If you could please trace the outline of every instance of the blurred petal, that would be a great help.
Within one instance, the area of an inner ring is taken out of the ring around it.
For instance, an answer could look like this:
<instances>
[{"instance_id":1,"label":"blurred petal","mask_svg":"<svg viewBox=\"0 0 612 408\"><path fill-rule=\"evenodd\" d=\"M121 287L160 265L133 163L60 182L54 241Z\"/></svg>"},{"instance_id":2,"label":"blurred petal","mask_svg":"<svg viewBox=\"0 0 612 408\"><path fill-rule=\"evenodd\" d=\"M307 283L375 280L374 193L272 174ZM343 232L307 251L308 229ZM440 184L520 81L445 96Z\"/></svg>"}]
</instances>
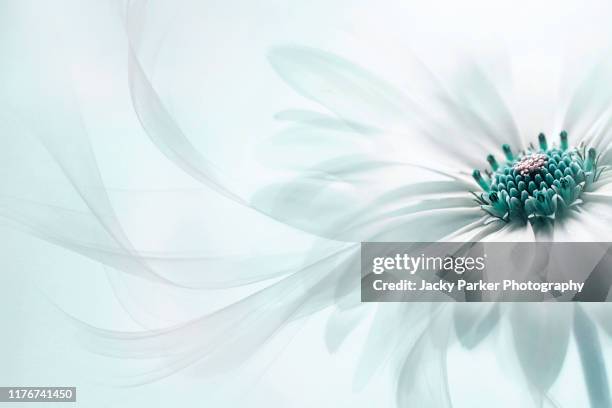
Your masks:
<instances>
[{"instance_id":1,"label":"blurred petal","mask_svg":"<svg viewBox=\"0 0 612 408\"><path fill-rule=\"evenodd\" d=\"M582 365L586 385L589 395L590 404L592 408L603 407L608 407L612 405L612 401L610 397L609 381L601 344L596 326L588 316L579 304L575 307L574 324L574 334Z\"/></svg>"},{"instance_id":2,"label":"blurred petal","mask_svg":"<svg viewBox=\"0 0 612 408\"><path fill-rule=\"evenodd\" d=\"M573 305L560 303L552 307L545 303L514 303L511 308L510 321L512 329L515 350L523 372L528 382L533 388L533 396L535 401L541 401L558 376L565 360L569 337L569 331L572 319Z\"/></svg>"},{"instance_id":3,"label":"blurred petal","mask_svg":"<svg viewBox=\"0 0 612 408\"><path fill-rule=\"evenodd\" d=\"M407 108L405 97L391 86L364 69L334 55L312 48L292 46L274 48L269 54L269 61L281 77L297 91L304 96L320 103L349 123L363 123L369 126L386 129L395 124L404 122L406 116L411 113Z\"/></svg>"},{"instance_id":4,"label":"blurred petal","mask_svg":"<svg viewBox=\"0 0 612 408\"><path fill-rule=\"evenodd\" d=\"M228 182L217 168L195 148L182 131L172 116L168 113L156 91L145 74L139 61L130 47L129 58L129 79L131 95L136 113L143 127L151 139L164 155L187 173L204 184L236 202L244 203L240 197L226 187Z\"/></svg>"},{"instance_id":5,"label":"blurred petal","mask_svg":"<svg viewBox=\"0 0 612 408\"><path fill-rule=\"evenodd\" d=\"M488 303L458 303L453 306L453 320L455 328L455 334L462 345L466 348L470 349L476 347L482 340L488 336L497 325L500 319L500 308L498 303Z\"/></svg>"},{"instance_id":6,"label":"blurred petal","mask_svg":"<svg viewBox=\"0 0 612 408\"><path fill-rule=\"evenodd\" d=\"M440 314L431 316L428 328L424 330L412 348L401 368L398 382L397 395L397 403L399 408L405 408L417 406L421 408L451 408L452 404L450 396L446 364L446 357L449 335L448 316L443 308Z\"/></svg>"},{"instance_id":7,"label":"blurred petal","mask_svg":"<svg viewBox=\"0 0 612 408\"><path fill-rule=\"evenodd\" d=\"M571 137L576 141L584 139L588 142L599 137L597 126L598 123L608 123L612 120L610 108L612 100L612 82L609 77L609 73L612 68L612 59L606 58L598 63L586 76L575 91L566 112L563 126L568 132ZM601 131L607 130L600 127Z\"/></svg>"}]
</instances>

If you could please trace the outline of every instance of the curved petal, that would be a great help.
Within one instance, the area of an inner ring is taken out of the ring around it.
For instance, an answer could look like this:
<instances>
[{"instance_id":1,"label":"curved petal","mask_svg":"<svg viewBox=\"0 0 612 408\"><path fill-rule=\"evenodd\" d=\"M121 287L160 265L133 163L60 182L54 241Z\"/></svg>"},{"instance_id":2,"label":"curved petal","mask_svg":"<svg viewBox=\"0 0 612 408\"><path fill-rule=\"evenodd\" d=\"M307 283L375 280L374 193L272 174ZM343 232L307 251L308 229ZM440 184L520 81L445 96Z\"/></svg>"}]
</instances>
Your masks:
<instances>
[{"instance_id":1,"label":"curved petal","mask_svg":"<svg viewBox=\"0 0 612 408\"><path fill-rule=\"evenodd\" d=\"M610 114L611 112L609 108L612 101L612 82L609 77L609 73L612 66L612 59L608 58L603 58L598 64L594 66L575 91L573 96L566 111L564 121L564 127L571 136L578 137L589 142L598 138L599 134L597 129L598 123L609 123L611 119ZM605 131L602 127L600 131Z\"/></svg>"},{"instance_id":2,"label":"curved petal","mask_svg":"<svg viewBox=\"0 0 612 408\"><path fill-rule=\"evenodd\" d=\"M223 195L239 203L244 203L244 200L226 187L228 182L220 171L205 157L197 150L184 134L174 119L168 112L145 74L139 61L131 47L129 51L129 82L132 99L135 111L143 127L151 139L164 155L187 173L209 187Z\"/></svg>"},{"instance_id":3,"label":"curved petal","mask_svg":"<svg viewBox=\"0 0 612 408\"><path fill-rule=\"evenodd\" d=\"M97 217L89 213L25 200L13 199L0 196L0 216L6 220L5 224L129 274L146 277L148 273L152 273L165 283L182 287L197 288L226 288L244 285L286 275L297 269L300 264L290 254L259 254L255 256L248 256L237 254L230 256L200 255L189 255L158 252L145 252L134 249L128 254L98 221ZM311 254L311 259L316 259L324 254Z\"/></svg>"},{"instance_id":4,"label":"curved petal","mask_svg":"<svg viewBox=\"0 0 612 408\"><path fill-rule=\"evenodd\" d=\"M313 48L293 46L283 46L270 50L268 57L270 62L279 75L298 92L304 96L320 103L349 123L361 123L381 129L387 129L397 123L402 123L413 113L408 109L406 98L390 85L379 79L366 70L339 57Z\"/></svg>"},{"instance_id":5,"label":"curved petal","mask_svg":"<svg viewBox=\"0 0 612 408\"><path fill-rule=\"evenodd\" d=\"M300 94L324 106L357 131L363 131L363 125L380 130L379 139L383 139L385 133L395 138L388 142L389 154L397 154L397 141L401 140L409 152L416 153L417 158L442 156L450 163L456 163L470 168L484 165L486 154L497 151L502 143L512 143L517 150L523 147L515 124L504 102L483 73L474 66L470 66L461 77L456 78L457 94L452 95L435 83L431 85L438 93L437 97L426 102L407 97L402 92L363 68L336 55L312 48L295 46L282 46L270 51L269 58L272 65L281 77Z\"/></svg>"},{"instance_id":6,"label":"curved petal","mask_svg":"<svg viewBox=\"0 0 612 408\"><path fill-rule=\"evenodd\" d=\"M513 303L510 315L514 345L520 365L527 380L531 386L535 401L541 401L559 375L566 356L573 311L573 304L560 303L554 306L544 303Z\"/></svg>"},{"instance_id":7,"label":"curved petal","mask_svg":"<svg viewBox=\"0 0 612 408\"><path fill-rule=\"evenodd\" d=\"M430 313L440 306L426 303L387 303L377 305L377 309L372 323L356 369L353 384L356 389L362 389L382 366L392 361L403 353L405 349L416 342L419 334L428 321ZM410 332L397 332L397 326L411 328Z\"/></svg>"},{"instance_id":8,"label":"curved petal","mask_svg":"<svg viewBox=\"0 0 612 408\"><path fill-rule=\"evenodd\" d=\"M458 303L453 305L453 319L455 330L455 334L462 345L466 348L471 349L475 347L485 338L490 334L497 325L501 317L500 308L498 303L490 303Z\"/></svg>"},{"instance_id":9,"label":"curved petal","mask_svg":"<svg viewBox=\"0 0 612 408\"><path fill-rule=\"evenodd\" d=\"M357 307L346 310L336 309L326 324L325 339L326 345L329 351L333 352L337 351L349 335L367 316L362 303Z\"/></svg>"},{"instance_id":10,"label":"curved petal","mask_svg":"<svg viewBox=\"0 0 612 408\"><path fill-rule=\"evenodd\" d=\"M574 334L582 365L585 381L589 395L590 404L592 408L603 407L607 407L612 405L612 399L610 395L609 381L604 357L596 326L579 304L576 307L574 319Z\"/></svg>"},{"instance_id":11,"label":"curved petal","mask_svg":"<svg viewBox=\"0 0 612 408\"><path fill-rule=\"evenodd\" d=\"M348 260L359 259L357 249L353 245L333 255L317 261L257 292L208 315L164 329L138 332L126 332L100 329L79 321L73 320L81 329L80 333L85 344L93 350L105 355L149 359L162 359L163 365L153 370L133 376L117 377L120 383L141 384L156 380L189 367L195 369L199 375L206 376L215 375L240 365L282 328L302 316L329 305L338 276L345 271L341 266Z\"/></svg>"},{"instance_id":12,"label":"curved petal","mask_svg":"<svg viewBox=\"0 0 612 408\"><path fill-rule=\"evenodd\" d=\"M397 388L397 406L403 408L418 406L424 408L452 408L448 382L446 354L449 337L448 316L443 308L438 316L432 317L432 321L422 333L408 355L401 368Z\"/></svg>"}]
</instances>

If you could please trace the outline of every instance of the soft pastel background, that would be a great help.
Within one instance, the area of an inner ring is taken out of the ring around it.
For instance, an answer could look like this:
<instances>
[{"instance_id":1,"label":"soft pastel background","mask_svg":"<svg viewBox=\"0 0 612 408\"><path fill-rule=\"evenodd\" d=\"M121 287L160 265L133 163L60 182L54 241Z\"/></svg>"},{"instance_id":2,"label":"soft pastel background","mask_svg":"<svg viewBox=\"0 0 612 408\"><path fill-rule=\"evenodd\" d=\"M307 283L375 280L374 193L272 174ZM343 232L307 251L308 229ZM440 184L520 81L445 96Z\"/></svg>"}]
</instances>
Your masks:
<instances>
[{"instance_id":1,"label":"soft pastel background","mask_svg":"<svg viewBox=\"0 0 612 408\"><path fill-rule=\"evenodd\" d=\"M132 358L107 358L90 351L67 315L97 327L119 330L138 330L165 327L183 322L241 298L258 288L250 286L227 290L169 288L117 270L74 250L55 234L65 233L85 244L96 241L99 228L85 223L77 225L44 209L62 207L77 212L94 211L108 225L120 224L133 247L144 253L234 259L235 268L265 269L274 264L297 265L314 238L239 205L195 179L165 156L147 134L135 112L128 81L130 46L165 106L190 141L223 174L223 182L246 199L273 180L283 179L286 162L265 142L283 127L273 116L284 109L315 106L285 85L266 58L272 47L291 43L316 47L356 59L378 73L418 88L420 83L392 61L403 58L386 50L400 42L443 73L469 55L494 73L514 78L514 83L499 83L515 96L510 102L526 134L537 134L540 124L554 122L555 108L546 103L572 90L557 86L573 67L607 54L611 3L604 1L461 1L314 1L304 2L270 1L64 1L0 0L0 323L0 386L76 385L80 407L236 407L391 407L395 400L393 374L380 368L365 387L357 391L352 381L369 327L362 323L335 354L329 352L324 341L328 309L291 323L236 369L208 379L188 369L139 386L129 386L121 379L163 362ZM508 329L502 325L473 351L452 345L447 356L450 391L455 407L525 407L531 400L512 354ZM573 339L568 354L551 394L562 407L587 407L588 398ZM208 263L207 273L224 273L223 261ZM173 278L173 264L163 267L165 277ZM251 259L266 255L271 257L254 264ZM370 55L354 44L367 45ZM116 220L107 212L112 206Z\"/></svg>"}]
</instances>

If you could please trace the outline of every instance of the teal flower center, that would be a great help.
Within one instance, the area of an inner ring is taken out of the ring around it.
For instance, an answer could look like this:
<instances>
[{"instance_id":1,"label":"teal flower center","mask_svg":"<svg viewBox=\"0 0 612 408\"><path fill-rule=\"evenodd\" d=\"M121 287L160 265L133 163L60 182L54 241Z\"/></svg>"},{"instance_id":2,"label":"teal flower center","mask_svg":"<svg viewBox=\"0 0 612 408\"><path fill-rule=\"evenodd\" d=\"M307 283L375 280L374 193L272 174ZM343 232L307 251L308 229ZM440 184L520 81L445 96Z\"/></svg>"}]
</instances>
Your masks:
<instances>
[{"instance_id":1,"label":"teal flower center","mask_svg":"<svg viewBox=\"0 0 612 408\"><path fill-rule=\"evenodd\" d=\"M502 146L506 161L501 165L492 154L486 158L492 170L486 170L484 176L477 168L472 175L484 192L475 195L482 209L493 217L506 221L519 220L533 222L547 218L554 219L573 207L582 203L580 196L585 189L599 177L601 171L597 171L597 152L593 147L587 150L584 146L569 148L567 138L566 131L560 133L560 145L549 147L545 135L541 133L538 137L539 149L532 145L527 149L515 155L508 144Z\"/></svg>"}]
</instances>

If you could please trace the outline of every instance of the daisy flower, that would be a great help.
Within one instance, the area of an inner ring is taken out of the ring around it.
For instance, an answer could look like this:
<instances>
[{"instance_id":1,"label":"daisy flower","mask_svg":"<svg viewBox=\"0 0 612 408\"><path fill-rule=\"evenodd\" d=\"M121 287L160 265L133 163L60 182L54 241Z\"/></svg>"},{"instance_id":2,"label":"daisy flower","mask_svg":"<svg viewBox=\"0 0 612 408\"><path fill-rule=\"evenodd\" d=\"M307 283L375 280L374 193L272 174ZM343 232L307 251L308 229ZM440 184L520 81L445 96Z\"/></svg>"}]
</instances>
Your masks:
<instances>
[{"instance_id":1,"label":"daisy flower","mask_svg":"<svg viewBox=\"0 0 612 408\"><path fill-rule=\"evenodd\" d=\"M344 241L496 241L511 242L605 241L609 234L604 226L610 219L610 150L610 86L593 89L594 84L607 84L604 63L590 72L576 88L560 124L542 123L547 132L524 136L497 87L478 66L466 65L454 84L444 85L422 64L423 76L430 78L430 95L409 94L363 67L337 55L308 47L286 46L271 51L269 58L276 71L293 89L329 112L294 110L279 113L278 118L292 124L282 137L292 137L293 144L284 152L293 158L312 161L300 167L294 179L277 187L272 213L287 223L301 227L304 214L311 227L320 213L329 216L329 211L316 200L341 193L345 204L325 230L316 231L327 238ZM539 304L430 305L432 316L424 325L420 336L412 342L402 328L417 327L423 304L380 305L365 355L387 353L406 357L398 376L398 406L410 406L426 397L436 400L427 406L451 406L446 377L445 351L451 338L472 349L504 318L513 334L515 352L537 406L553 401L548 392L562 368L573 326L593 407L610 405L606 371L598 338L598 330L609 326L602 313L606 306L589 309L601 326L596 326L580 306ZM592 273L607 276L610 264L605 253ZM366 357L359 375L367 379L376 363ZM599 301L606 300L610 278L601 280L607 285L597 290ZM319 161L306 150L336 154ZM368 197L367 202L353 205L351 197ZM397 318L402 322L396 330L388 329ZM516 265L528 269L532 259ZM348 314L343 306L339 315ZM334 323L343 325L341 316Z\"/></svg>"},{"instance_id":2,"label":"daisy flower","mask_svg":"<svg viewBox=\"0 0 612 408\"><path fill-rule=\"evenodd\" d=\"M602 337L612 335L607 306L570 303L395 303L365 304L360 299L360 243L370 241L425 242L448 241L497 241L509 243L509 260L522 268L533 268L533 259L512 259L512 242L610 241L611 195L612 86L610 61L603 61L575 83L563 83L572 93L568 99L551 100L546 109L559 106L557 120L533 124L540 116L527 109L529 94L509 95L501 89L512 88L512 83L494 79L479 64L461 62L452 77L443 79L415 58L404 78L419 86L419 91L377 74L372 61L355 62L325 50L296 45L278 46L267 54L272 69L305 106L289 106L275 116L284 128L258 145L258 155L280 174L250 197L229 185L223 173L193 143L170 112L145 71L142 60L147 2L134 1L119 5L128 38L126 65L131 106L155 153L225 200L219 205L249 210L249 214L316 237L296 264L287 254L213 257L175 256L171 251L147 252L139 249L121 221L134 218L135 213L121 219L100 174L94 150L84 130L72 95L66 95L71 83L61 66L54 81L42 81L35 75L15 73L29 96L5 103L12 132L32 138L10 139L15 151L37 146L31 155L63 176L71 194L53 193L58 202L48 202L46 171L35 176L39 190L18 191L27 199L3 194L0 214L8 225L77 253L113 269L180 290L255 287L210 312L173 324L136 331L108 330L74 319L88 345L105 355L152 360L159 364L140 375L120 379L131 384L142 384L188 369L204 377L240 367L282 330L323 309L331 312L324 337L329 350L335 352L364 324L367 329L354 380L355 388L363 388L383 368L393 372L397 406L452 407L453 366L448 363L450 349L458 344L470 352L498 331L506 330L533 406L556 406L551 387L560 376L571 345L575 342L590 403L595 408L611 406ZM605 254L586 279L595 274L604 284L589 289L598 300L607 300L609 287L609 256ZM114 100L104 87L84 90L108 98L106 109L112 110ZM59 61L53 52L40 47L45 62ZM148 56L155 59L159 50L153 45Z\"/></svg>"},{"instance_id":3,"label":"daisy flower","mask_svg":"<svg viewBox=\"0 0 612 408\"><path fill-rule=\"evenodd\" d=\"M448 352L455 343L471 351L496 331L509 329L512 349L534 406L556 406L551 388L562 371L571 342L576 341L591 407L609 406L610 400L607 373L600 336L612 333L604 305L587 306L575 303L456 303L360 303L360 242L496 241L511 242L603 241L607 237L605 224L610 218L610 159L607 103L612 97L612 89L599 89L595 92L610 91L611 98L598 96L595 106L584 106L584 96L606 71L597 68L576 89L560 128L534 135L521 135L510 111L494 84L475 66L466 65L457 82L444 87L430 74L430 95L408 95L370 71L335 54L307 47L287 46L272 49L268 59L278 74L297 92L327 110L292 109L279 112L275 118L289 126L261 146L260 154L269 162L277 158L287 177L262 189L246 204L258 213L319 237L302 266L260 278L280 277L277 281L218 311L173 327L139 333L103 330L82 324L90 345L108 355L162 358L161 366L129 380L136 383L151 381L192 366L205 375L237 367L284 327L322 309L335 308L327 324L326 341L329 351L337 351L360 323L370 325L354 379L355 387L364 388L378 371L390 369L396 380L396 406L452 407L452 368L448 363ZM214 185L194 152L176 141L177 133L155 135L157 146L182 168ZM162 112L158 105L147 107L154 89L143 80L144 73L135 64L132 78L141 89L133 94L145 126L152 125L150 112ZM591 271L607 281L607 255ZM519 268L533 268L533 259L510 259ZM574 121L579 108L592 122ZM609 286L595 289L601 300L606 299ZM261 281L255 275L248 282Z\"/></svg>"}]
</instances>

